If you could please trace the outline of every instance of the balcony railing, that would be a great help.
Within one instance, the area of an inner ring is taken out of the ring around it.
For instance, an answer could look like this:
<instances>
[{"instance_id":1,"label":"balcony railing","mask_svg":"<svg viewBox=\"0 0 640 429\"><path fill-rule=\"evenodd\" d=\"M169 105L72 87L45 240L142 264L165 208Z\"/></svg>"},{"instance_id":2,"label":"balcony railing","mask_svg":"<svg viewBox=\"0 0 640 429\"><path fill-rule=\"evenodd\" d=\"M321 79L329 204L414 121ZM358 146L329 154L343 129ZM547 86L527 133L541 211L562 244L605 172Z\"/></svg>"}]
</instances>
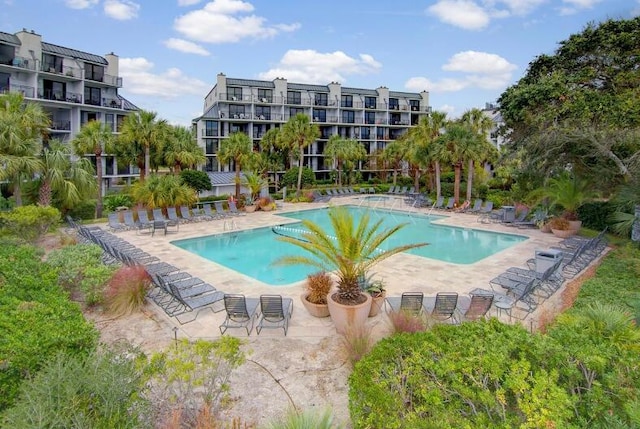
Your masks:
<instances>
[{"instance_id":1,"label":"balcony railing","mask_svg":"<svg viewBox=\"0 0 640 429\"><path fill-rule=\"evenodd\" d=\"M10 58L4 57L0 58L0 64L3 64L21 68L35 71L35 62L34 60L18 56L14 56L16 57Z\"/></svg>"},{"instance_id":2,"label":"balcony railing","mask_svg":"<svg viewBox=\"0 0 640 429\"><path fill-rule=\"evenodd\" d=\"M122 109L123 107L123 101L119 99L111 98L103 98L102 101L102 106L112 108Z\"/></svg>"},{"instance_id":3,"label":"balcony railing","mask_svg":"<svg viewBox=\"0 0 640 429\"><path fill-rule=\"evenodd\" d=\"M201 130L201 136L203 137L207 137L211 138L214 137L218 137L218 130L216 129L206 129L206 128Z\"/></svg>"},{"instance_id":4,"label":"balcony railing","mask_svg":"<svg viewBox=\"0 0 640 429\"><path fill-rule=\"evenodd\" d=\"M82 103L82 95L77 93L57 91L38 89L38 98L43 99L49 100L66 102L75 103Z\"/></svg>"},{"instance_id":5,"label":"balcony railing","mask_svg":"<svg viewBox=\"0 0 640 429\"><path fill-rule=\"evenodd\" d=\"M68 66L60 67L56 67L50 64L41 64L40 71L54 74L63 75L67 77L70 77L78 79L82 78L82 72L80 68Z\"/></svg>"},{"instance_id":6,"label":"balcony railing","mask_svg":"<svg viewBox=\"0 0 640 429\"><path fill-rule=\"evenodd\" d=\"M0 93L13 92L17 92L22 93L24 97L29 98L34 98L35 89L29 86L17 84L11 84L7 86L0 87Z\"/></svg>"},{"instance_id":7,"label":"balcony railing","mask_svg":"<svg viewBox=\"0 0 640 429\"><path fill-rule=\"evenodd\" d=\"M53 120L51 124L50 129L54 130L69 131L70 131L71 127L70 126L70 121Z\"/></svg>"}]
</instances>

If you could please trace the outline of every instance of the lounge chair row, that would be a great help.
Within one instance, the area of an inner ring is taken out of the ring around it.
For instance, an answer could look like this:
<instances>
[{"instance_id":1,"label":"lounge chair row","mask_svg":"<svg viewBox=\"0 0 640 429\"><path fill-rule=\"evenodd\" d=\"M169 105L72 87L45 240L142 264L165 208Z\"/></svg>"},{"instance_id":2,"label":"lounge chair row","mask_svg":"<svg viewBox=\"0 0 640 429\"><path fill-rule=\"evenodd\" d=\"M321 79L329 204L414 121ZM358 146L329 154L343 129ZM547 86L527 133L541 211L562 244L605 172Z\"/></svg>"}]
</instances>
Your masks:
<instances>
[{"instance_id":1,"label":"lounge chair row","mask_svg":"<svg viewBox=\"0 0 640 429\"><path fill-rule=\"evenodd\" d=\"M222 335L226 332L228 328L245 328L248 336L253 330L255 320L257 320L256 331L258 335L265 328L283 328L285 337L287 335L289 323L293 310L293 300L290 298L284 298L280 295L268 294L264 294L257 298L247 298L241 294L224 294L224 306L226 313L225 319L219 327Z\"/></svg>"},{"instance_id":2,"label":"lounge chair row","mask_svg":"<svg viewBox=\"0 0 640 429\"><path fill-rule=\"evenodd\" d=\"M414 186L409 187L407 186L391 186L387 192L387 194L392 195L401 195L401 196L418 194Z\"/></svg>"},{"instance_id":3,"label":"lounge chair row","mask_svg":"<svg viewBox=\"0 0 640 429\"><path fill-rule=\"evenodd\" d=\"M388 313L393 312L405 312L413 316L418 316L425 313L432 319L436 321L446 321L454 323L477 320L485 317L492 305L494 297L493 294L480 294L468 296L460 296L454 292L443 292L437 293L435 297L424 297L423 292L405 292L399 297L386 297L385 304Z\"/></svg>"}]
</instances>

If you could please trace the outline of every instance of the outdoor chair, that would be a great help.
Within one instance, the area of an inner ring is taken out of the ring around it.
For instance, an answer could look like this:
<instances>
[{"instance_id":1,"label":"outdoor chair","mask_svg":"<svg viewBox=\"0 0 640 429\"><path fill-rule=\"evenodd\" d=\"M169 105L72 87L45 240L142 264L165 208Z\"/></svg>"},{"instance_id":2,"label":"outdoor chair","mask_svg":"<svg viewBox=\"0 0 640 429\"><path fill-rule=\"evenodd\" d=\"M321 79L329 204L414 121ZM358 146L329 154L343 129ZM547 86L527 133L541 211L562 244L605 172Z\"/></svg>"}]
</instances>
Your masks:
<instances>
[{"instance_id":1,"label":"outdoor chair","mask_svg":"<svg viewBox=\"0 0 640 429\"><path fill-rule=\"evenodd\" d=\"M220 218L224 218L230 216L230 212L229 211L224 209L223 202L221 201L214 201L214 205L216 213Z\"/></svg>"},{"instance_id":2,"label":"outdoor chair","mask_svg":"<svg viewBox=\"0 0 640 429\"><path fill-rule=\"evenodd\" d=\"M206 220L212 220L220 218L220 216L212 211L211 205L209 203L205 203L204 205L203 203L203 213L202 217Z\"/></svg>"},{"instance_id":3,"label":"outdoor chair","mask_svg":"<svg viewBox=\"0 0 640 429\"><path fill-rule=\"evenodd\" d=\"M474 205L470 209L465 212L469 213L478 213L481 209L483 202L483 200L481 199L477 199L474 201Z\"/></svg>"},{"instance_id":4,"label":"outdoor chair","mask_svg":"<svg viewBox=\"0 0 640 429\"><path fill-rule=\"evenodd\" d=\"M194 222L198 221L198 217L192 216L187 206L180 206L179 209L181 218L186 222Z\"/></svg>"},{"instance_id":5,"label":"outdoor chair","mask_svg":"<svg viewBox=\"0 0 640 429\"><path fill-rule=\"evenodd\" d=\"M167 210L167 216L169 221L174 222L178 225L181 221L180 217L178 216L176 207L168 207Z\"/></svg>"},{"instance_id":6,"label":"outdoor chair","mask_svg":"<svg viewBox=\"0 0 640 429\"><path fill-rule=\"evenodd\" d=\"M455 199L454 197L450 197L445 207L442 208L445 210L453 210L455 205Z\"/></svg>"},{"instance_id":7,"label":"outdoor chair","mask_svg":"<svg viewBox=\"0 0 640 429\"><path fill-rule=\"evenodd\" d=\"M528 215L530 210L527 206L521 209L521 210L513 220L514 221L503 221L506 225L511 226L518 226L518 225L523 223Z\"/></svg>"},{"instance_id":8,"label":"outdoor chair","mask_svg":"<svg viewBox=\"0 0 640 429\"><path fill-rule=\"evenodd\" d=\"M229 201L229 210L232 215L237 216L244 216L247 214L244 212L240 212L237 207L237 205L235 201Z\"/></svg>"},{"instance_id":9,"label":"outdoor chair","mask_svg":"<svg viewBox=\"0 0 640 429\"><path fill-rule=\"evenodd\" d=\"M456 318L458 322L478 320L484 318L492 306L494 298L494 294L478 294L474 295L471 295L471 298L465 297L460 297L456 309L457 316Z\"/></svg>"},{"instance_id":10,"label":"outdoor chair","mask_svg":"<svg viewBox=\"0 0 640 429\"><path fill-rule=\"evenodd\" d=\"M394 192L396 188L396 186L391 186L387 192L387 194L393 194L396 192Z\"/></svg>"},{"instance_id":11,"label":"outdoor chair","mask_svg":"<svg viewBox=\"0 0 640 429\"><path fill-rule=\"evenodd\" d=\"M179 228L179 222L176 220L171 220L164 216L161 208L156 208L152 210L154 222L154 228L158 228L161 226L164 230L166 235L167 227L176 227L177 231Z\"/></svg>"},{"instance_id":12,"label":"outdoor chair","mask_svg":"<svg viewBox=\"0 0 640 429\"><path fill-rule=\"evenodd\" d=\"M256 312L260 303L259 299L247 298L240 294L224 294L224 304L226 313L226 317L220 327L221 334L224 334L228 328L245 328L248 336L253 329L254 321L256 316Z\"/></svg>"},{"instance_id":13,"label":"outdoor chair","mask_svg":"<svg viewBox=\"0 0 640 429\"><path fill-rule=\"evenodd\" d=\"M280 295L269 295L265 294L260 296L260 314L258 323L256 327L257 334L259 334L263 328L283 328L285 337L287 334L289 322L293 309L293 300L290 298L284 298Z\"/></svg>"},{"instance_id":14,"label":"outdoor chair","mask_svg":"<svg viewBox=\"0 0 640 429\"><path fill-rule=\"evenodd\" d=\"M368 189L368 193L371 194L375 194L376 192L374 188L373 187L369 187Z\"/></svg>"},{"instance_id":15,"label":"outdoor chair","mask_svg":"<svg viewBox=\"0 0 640 429\"><path fill-rule=\"evenodd\" d=\"M119 215L117 212L113 212L108 214L108 227L110 231L114 232L123 231L127 229L127 225L119 220Z\"/></svg>"},{"instance_id":16,"label":"outdoor chair","mask_svg":"<svg viewBox=\"0 0 640 429\"><path fill-rule=\"evenodd\" d=\"M437 198L432 207L432 209L442 209L444 202L444 198L445 197L441 196Z\"/></svg>"},{"instance_id":17,"label":"outdoor chair","mask_svg":"<svg viewBox=\"0 0 640 429\"><path fill-rule=\"evenodd\" d=\"M405 292L399 297L387 297L384 302L388 305L387 309L387 313L392 312L398 313L400 312L404 312L414 316L417 316L421 314L423 310L423 304L424 294L421 292Z\"/></svg>"},{"instance_id":18,"label":"outdoor chair","mask_svg":"<svg viewBox=\"0 0 640 429\"><path fill-rule=\"evenodd\" d=\"M180 287L181 282L177 281L171 281L167 282L171 295L176 303L167 314L172 317L176 318L181 325L195 320L199 314L204 309L210 309L214 312L216 311L210 306L223 300L225 296L223 292L218 291L212 286L197 278L193 278L198 282L195 286L185 287ZM196 311L194 318L187 320L182 320L177 316L194 311Z\"/></svg>"},{"instance_id":19,"label":"outdoor chair","mask_svg":"<svg viewBox=\"0 0 640 429\"><path fill-rule=\"evenodd\" d=\"M149 220L148 214L146 209L141 209L137 211L138 221L141 226L141 228L145 228L151 230L153 229L153 224L150 219Z\"/></svg>"},{"instance_id":20,"label":"outdoor chair","mask_svg":"<svg viewBox=\"0 0 640 429\"><path fill-rule=\"evenodd\" d=\"M444 321L451 320L455 321L455 310L457 306L458 298L458 294L454 292L440 292L434 297L426 297L424 300L424 305L425 309L432 319L436 321Z\"/></svg>"}]
</instances>

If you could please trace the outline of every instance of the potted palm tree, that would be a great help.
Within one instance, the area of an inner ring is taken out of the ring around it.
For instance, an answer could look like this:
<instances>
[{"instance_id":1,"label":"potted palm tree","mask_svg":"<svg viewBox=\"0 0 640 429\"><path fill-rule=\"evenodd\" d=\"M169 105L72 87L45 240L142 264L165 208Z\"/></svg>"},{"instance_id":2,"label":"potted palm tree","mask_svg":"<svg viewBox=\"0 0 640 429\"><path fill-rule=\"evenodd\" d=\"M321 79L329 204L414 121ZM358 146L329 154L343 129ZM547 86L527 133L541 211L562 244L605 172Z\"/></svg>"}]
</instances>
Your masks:
<instances>
[{"instance_id":1,"label":"potted palm tree","mask_svg":"<svg viewBox=\"0 0 640 429\"><path fill-rule=\"evenodd\" d=\"M359 280L374 266L381 261L401 252L426 245L427 243L406 244L388 249L381 249L382 244L390 237L403 228L406 224L400 224L383 229L382 224L384 218L372 223L369 213L365 213L358 221L351 210L345 207L332 207L328 209L332 230L327 230L311 220L302 220L302 226L307 232L302 233L301 238L291 237L278 237L279 240L293 244L309 254L283 257L276 263L283 264L302 264L312 266L321 270L334 271L337 277L337 291L330 294L327 300L330 314L338 332L345 335L350 329L363 328L369 314L372 300L371 295L362 291Z\"/></svg>"},{"instance_id":2,"label":"potted palm tree","mask_svg":"<svg viewBox=\"0 0 640 429\"><path fill-rule=\"evenodd\" d=\"M561 216L570 222L570 229L577 231L581 226L581 222L578 218L577 211L584 204L595 197L595 193L586 181L581 180L565 171L557 177L550 180L548 186L543 193L550 198L550 204L560 206L563 210Z\"/></svg>"},{"instance_id":3,"label":"potted palm tree","mask_svg":"<svg viewBox=\"0 0 640 429\"><path fill-rule=\"evenodd\" d=\"M243 185L249 189L250 193L250 199L246 203L244 207L246 212L252 212L256 210L257 206L256 202L259 194L262 188L266 186L266 181L262 177L255 173L251 172L245 172L243 179Z\"/></svg>"}]
</instances>

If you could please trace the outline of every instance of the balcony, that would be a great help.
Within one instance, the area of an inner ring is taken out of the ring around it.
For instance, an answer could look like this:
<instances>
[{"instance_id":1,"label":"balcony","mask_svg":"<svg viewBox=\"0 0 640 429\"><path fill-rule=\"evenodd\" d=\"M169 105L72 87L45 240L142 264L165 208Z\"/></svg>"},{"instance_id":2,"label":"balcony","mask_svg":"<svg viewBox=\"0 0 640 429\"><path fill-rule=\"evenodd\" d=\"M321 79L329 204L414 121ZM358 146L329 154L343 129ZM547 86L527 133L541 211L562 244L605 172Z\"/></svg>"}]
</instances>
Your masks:
<instances>
[{"instance_id":1,"label":"balcony","mask_svg":"<svg viewBox=\"0 0 640 429\"><path fill-rule=\"evenodd\" d=\"M53 130L62 131L70 131L71 129L70 125L70 121L58 120L53 120L49 129Z\"/></svg>"},{"instance_id":2,"label":"balcony","mask_svg":"<svg viewBox=\"0 0 640 429\"><path fill-rule=\"evenodd\" d=\"M108 86L115 86L119 88L122 87L122 78L120 77L110 75L106 74L101 75L97 74L85 76L85 79L94 82L102 83Z\"/></svg>"},{"instance_id":3,"label":"balcony","mask_svg":"<svg viewBox=\"0 0 640 429\"><path fill-rule=\"evenodd\" d=\"M34 71L36 69L34 60L18 56L14 56L16 57L10 58L4 57L0 58L0 64Z\"/></svg>"},{"instance_id":4,"label":"balcony","mask_svg":"<svg viewBox=\"0 0 640 429\"><path fill-rule=\"evenodd\" d=\"M56 91L39 89L38 92L38 98L48 100L65 102L74 103L82 103L82 95L77 93Z\"/></svg>"},{"instance_id":5,"label":"balcony","mask_svg":"<svg viewBox=\"0 0 640 429\"><path fill-rule=\"evenodd\" d=\"M67 66L61 67L55 67L51 65L47 64L42 64L40 71L57 75L62 76L73 79L78 80L82 78L82 72L80 68Z\"/></svg>"},{"instance_id":6,"label":"balcony","mask_svg":"<svg viewBox=\"0 0 640 429\"><path fill-rule=\"evenodd\" d=\"M256 97L253 102L265 104L269 104L273 103L273 98L272 96L269 96L265 97Z\"/></svg>"},{"instance_id":7,"label":"balcony","mask_svg":"<svg viewBox=\"0 0 640 429\"><path fill-rule=\"evenodd\" d=\"M26 98L34 98L35 90L34 88L29 86L17 84L10 84L9 86L5 86L0 88L0 93L15 92L21 93Z\"/></svg>"},{"instance_id":8,"label":"balcony","mask_svg":"<svg viewBox=\"0 0 640 429\"><path fill-rule=\"evenodd\" d=\"M121 109L123 108L123 104L122 100L115 98L102 98L102 106L112 108Z\"/></svg>"}]
</instances>

